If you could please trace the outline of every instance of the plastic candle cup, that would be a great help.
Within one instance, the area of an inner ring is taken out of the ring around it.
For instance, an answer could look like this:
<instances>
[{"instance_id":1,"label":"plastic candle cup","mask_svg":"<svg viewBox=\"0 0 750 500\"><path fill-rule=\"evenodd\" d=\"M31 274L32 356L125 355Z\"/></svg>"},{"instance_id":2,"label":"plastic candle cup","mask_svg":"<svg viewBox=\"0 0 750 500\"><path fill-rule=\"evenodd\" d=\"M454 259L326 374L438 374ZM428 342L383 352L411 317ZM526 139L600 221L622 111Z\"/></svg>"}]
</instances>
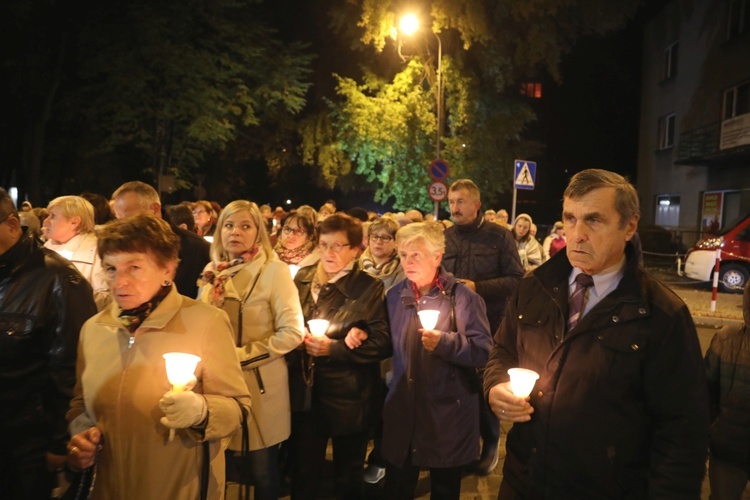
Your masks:
<instances>
[{"instance_id":1,"label":"plastic candle cup","mask_svg":"<svg viewBox=\"0 0 750 500\"><path fill-rule=\"evenodd\" d=\"M421 310L423 311L418 311L418 313L422 327L426 330L433 330L437 323L440 311L436 310Z\"/></svg>"},{"instance_id":2,"label":"plastic candle cup","mask_svg":"<svg viewBox=\"0 0 750 500\"><path fill-rule=\"evenodd\" d=\"M312 335L315 337L320 337L324 336L329 326L330 322L324 319L312 319L308 321L308 326Z\"/></svg>"},{"instance_id":3,"label":"plastic candle cup","mask_svg":"<svg viewBox=\"0 0 750 500\"><path fill-rule=\"evenodd\" d=\"M185 353L173 352L171 353L166 353L162 356L165 360L168 381L172 384L172 392L182 392L190 382L194 380L194 373L198 363L202 359L196 355ZM175 430L170 428L169 437L170 443L174 438Z\"/></svg>"},{"instance_id":4,"label":"plastic candle cup","mask_svg":"<svg viewBox=\"0 0 750 500\"><path fill-rule=\"evenodd\" d=\"M511 391L518 397L525 398L529 396L535 384L537 379L539 379L539 374L532 370L521 368L510 368L507 373L510 375Z\"/></svg>"}]
</instances>

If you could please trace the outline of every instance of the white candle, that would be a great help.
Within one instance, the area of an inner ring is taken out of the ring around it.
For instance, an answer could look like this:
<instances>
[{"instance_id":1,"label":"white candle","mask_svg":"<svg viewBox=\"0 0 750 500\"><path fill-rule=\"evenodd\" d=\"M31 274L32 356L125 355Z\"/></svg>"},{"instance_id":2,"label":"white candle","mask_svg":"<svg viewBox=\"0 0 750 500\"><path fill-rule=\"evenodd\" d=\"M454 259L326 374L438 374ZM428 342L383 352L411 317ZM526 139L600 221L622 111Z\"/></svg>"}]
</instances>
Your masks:
<instances>
[{"instance_id":1,"label":"white candle","mask_svg":"<svg viewBox=\"0 0 750 500\"><path fill-rule=\"evenodd\" d=\"M418 313L422 327L426 330L433 330L437 323L440 312L439 310L422 310L417 312Z\"/></svg>"},{"instance_id":2,"label":"white candle","mask_svg":"<svg viewBox=\"0 0 750 500\"><path fill-rule=\"evenodd\" d=\"M511 388L512 392L518 397L525 398L529 396L536 382L539 377L538 373L532 370L521 368L512 368L507 371L510 376Z\"/></svg>"}]
</instances>

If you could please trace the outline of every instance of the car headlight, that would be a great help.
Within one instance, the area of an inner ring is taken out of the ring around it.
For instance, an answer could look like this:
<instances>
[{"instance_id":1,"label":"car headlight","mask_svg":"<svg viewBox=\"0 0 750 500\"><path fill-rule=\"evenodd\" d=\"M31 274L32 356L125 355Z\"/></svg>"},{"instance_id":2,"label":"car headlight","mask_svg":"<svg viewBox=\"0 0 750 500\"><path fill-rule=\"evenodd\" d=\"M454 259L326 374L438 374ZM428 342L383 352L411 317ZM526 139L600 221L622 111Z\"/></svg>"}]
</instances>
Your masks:
<instances>
[{"instance_id":1,"label":"car headlight","mask_svg":"<svg viewBox=\"0 0 750 500\"><path fill-rule=\"evenodd\" d=\"M697 248L702 250L706 250L715 249L722 245L724 240L723 236L718 236L720 237L709 238L701 241L697 244Z\"/></svg>"}]
</instances>

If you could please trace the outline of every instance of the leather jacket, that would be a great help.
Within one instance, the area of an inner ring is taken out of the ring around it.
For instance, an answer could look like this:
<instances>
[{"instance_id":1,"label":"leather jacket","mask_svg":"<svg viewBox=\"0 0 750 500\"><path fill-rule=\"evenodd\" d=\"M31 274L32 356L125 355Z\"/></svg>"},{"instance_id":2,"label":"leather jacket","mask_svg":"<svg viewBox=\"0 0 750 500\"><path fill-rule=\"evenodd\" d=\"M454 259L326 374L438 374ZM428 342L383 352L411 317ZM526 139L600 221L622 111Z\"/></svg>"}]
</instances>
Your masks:
<instances>
[{"instance_id":1,"label":"leather jacket","mask_svg":"<svg viewBox=\"0 0 750 500\"><path fill-rule=\"evenodd\" d=\"M25 233L16 244L0 256L0 431L6 435L13 433L14 449L21 456L39 455L48 452L65 456L68 437L65 415L73 392L78 339L82 323L97 312L91 286L70 262L51 250L45 248Z\"/></svg>"},{"instance_id":2,"label":"leather jacket","mask_svg":"<svg viewBox=\"0 0 750 500\"><path fill-rule=\"evenodd\" d=\"M331 323L326 334L332 341L329 356L314 357L313 380L311 388L306 385L303 375L302 361L307 355L302 346L288 355L290 375L290 397L293 411L313 411L315 424L319 431L332 436L365 431L374 420L374 399L380 379L379 361L390 356L392 351L382 282L363 271L355 261L354 267L348 274L335 282L323 285L316 303L312 298L311 287L317 266L309 266L300 270L295 277L305 321L315 318L327 319ZM367 332L368 338L356 350L350 350L343 341L352 327L357 327Z\"/></svg>"}]
</instances>

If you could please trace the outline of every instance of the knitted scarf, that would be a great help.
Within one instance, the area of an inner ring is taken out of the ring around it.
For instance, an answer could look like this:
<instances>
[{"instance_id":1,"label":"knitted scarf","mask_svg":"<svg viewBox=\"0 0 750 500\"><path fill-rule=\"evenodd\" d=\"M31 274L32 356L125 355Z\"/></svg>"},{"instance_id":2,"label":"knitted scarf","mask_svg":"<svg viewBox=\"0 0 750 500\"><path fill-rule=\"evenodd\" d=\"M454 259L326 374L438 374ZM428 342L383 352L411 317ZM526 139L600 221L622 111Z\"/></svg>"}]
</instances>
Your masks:
<instances>
[{"instance_id":1,"label":"knitted scarf","mask_svg":"<svg viewBox=\"0 0 750 500\"><path fill-rule=\"evenodd\" d=\"M372 276L382 279L391 275L398 271L400 262L397 256L397 251L395 250L386 262L379 264L381 265L376 264L370 248L368 247L361 256L360 260L363 270Z\"/></svg>"},{"instance_id":2,"label":"knitted scarf","mask_svg":"<svg viewBox=\"0 0 750 500\"><path fill-rule=\"evenodd\" d=\"M259 251L259 245L255 244L251 249L244 253L239 257L228 262L212 263L211 268L204 271L199 278L197 283L199 287L207 285L213 285L211 300L211 304L217 307L221 308L224 302L225 288L226 282L240 271L239 265L252 261ZM233 272L221 274L224 270L237 267Z\"/></svg>"},{"instance_id":3,"label":"knitted scarf","mask_svg":"<svg viewBox=\"0 0 750 500\"><path fill-rule=\"evenodd\" d=\"M311 254L314 248L314 243L311 241L295 249L286 249L279 240L274 249L282 262L295 265L302 261L306 257Z\"/></svg>"}]
</instances>

